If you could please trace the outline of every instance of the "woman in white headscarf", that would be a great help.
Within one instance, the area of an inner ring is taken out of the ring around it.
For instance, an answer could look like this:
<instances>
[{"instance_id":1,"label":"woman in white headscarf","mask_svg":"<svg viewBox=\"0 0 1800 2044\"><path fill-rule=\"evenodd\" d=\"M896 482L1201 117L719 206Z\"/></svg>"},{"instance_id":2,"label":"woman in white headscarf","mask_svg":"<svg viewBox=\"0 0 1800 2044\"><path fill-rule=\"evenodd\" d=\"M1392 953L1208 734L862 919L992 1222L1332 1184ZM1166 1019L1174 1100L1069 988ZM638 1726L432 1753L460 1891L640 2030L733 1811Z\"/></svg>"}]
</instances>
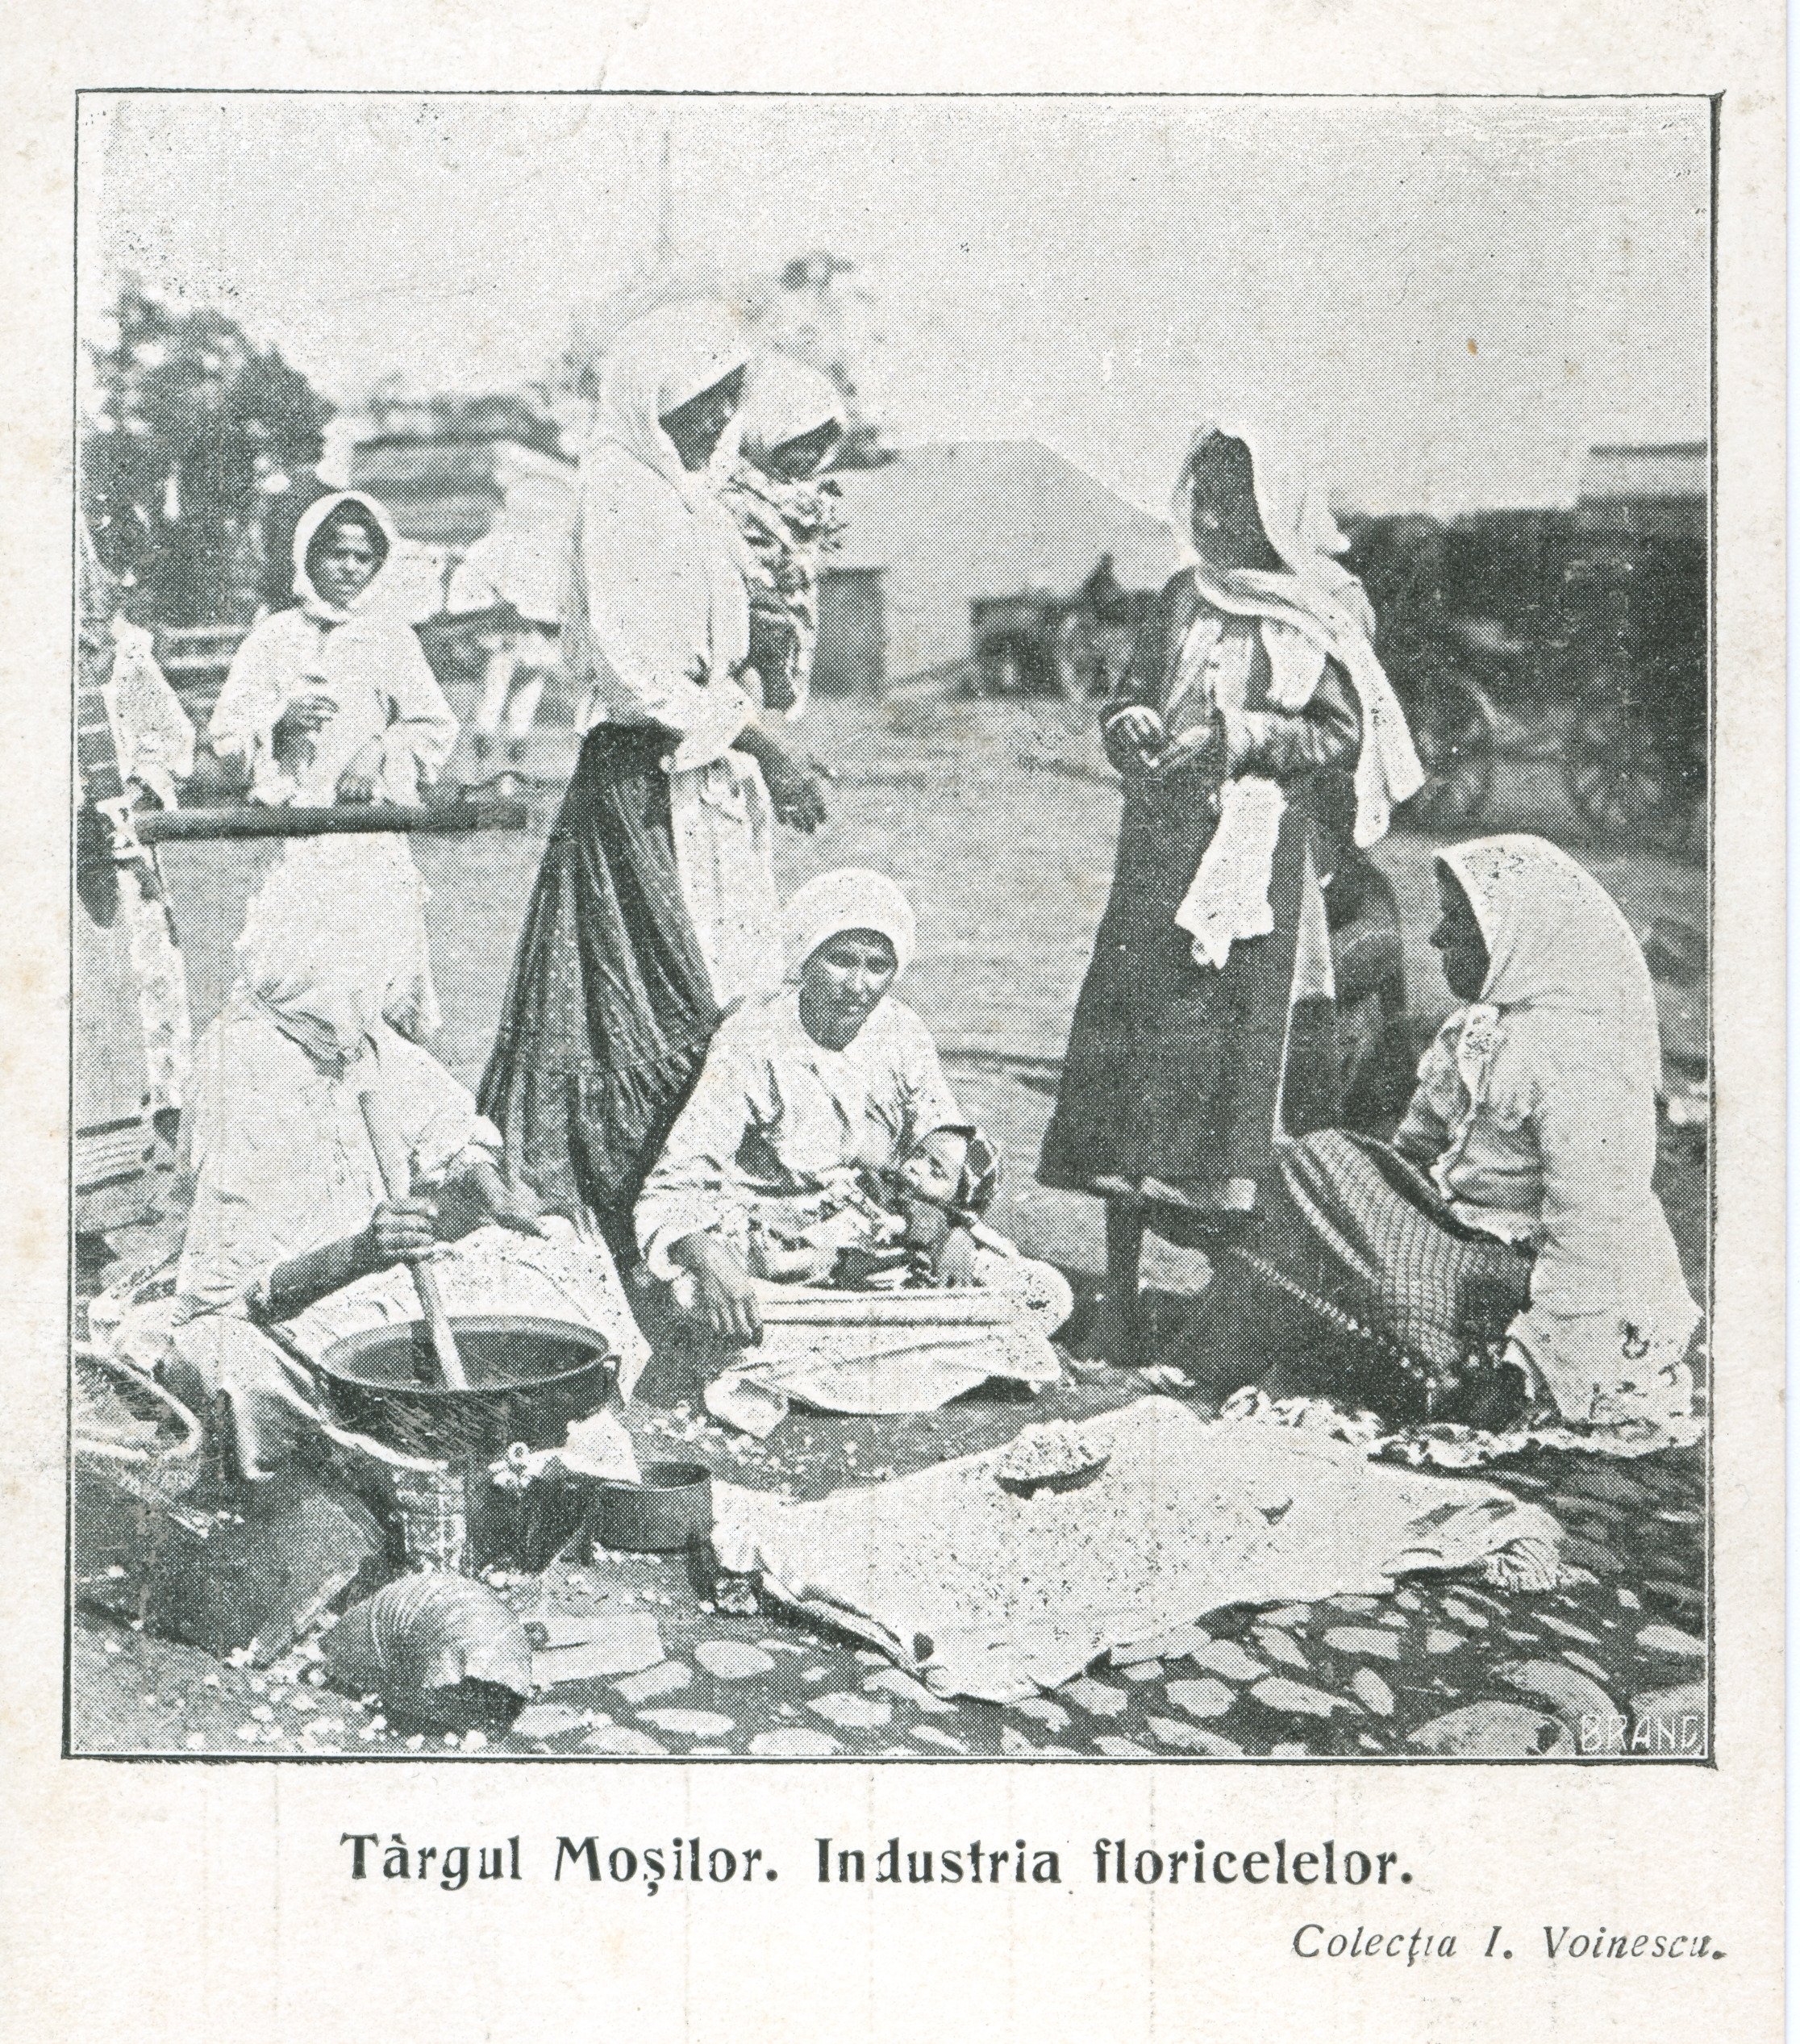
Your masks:
<instances>
[{"instance_id":1,"label":"woman in white headscarf","mask_svg":"<svg viewBox=\"0 0 1800 2044\"><path fill-rule=\"evenodd\" d=\"M239 975L224 1008L200 1041L181 1142L193 1195L162 1366L208 1409L223 1401L236 1466L252 1480L270 1475L320 1416L316 1384L294 1349L319 1358L335 1341L368 1325L416 1318L419 1308L399 1264L433 1253L447 1304L454 1313L514 1312L571 1320L602 1331L619 1357L625 1388L647 1355L605 1248L536 1216L536 1203L501 1171L499 1138L465 1087L387 1020L410 987L415 903L344 837L297 843L252 902L237 948ZM363 1102L373 1092L411 1166L412 1196L387 1198ZM433 1249L441 1237L461 1232L454 1252Z\"/></svg>"},{"instance_id":2,"label":"woman in white headscarf","mask_svg":"<svg viewBox=\"0 0 1800 2044\"><path fill-rule=\"evenodd\" d=\"M1344 847L1338 818L1353 810L1355 844L1372 845L1421 778L1403 717L1369 641L1372 619L1360 588L1332 557L1344 544L1315 489L1294 481L1254 435L1208 426L1197 436L1177 482L1175 514L1198 556L1152 605L1121 690L1102 712L1102 736L1126 787L1114 886L1077 1007L1038 1176L1046 1185L1098 1193L1108 1200L1109 1289L1122 1355L1135 1349L1137 1269L1145 1218L1216 1238L1256 1212L1266 1180L1296 999L1330 991L1329 973L1296 975L1303 924L1325 927L1320 893ZM1318 1105L1330 1089L1311 1083L1290 1091ZM1332 786L1333 776L1354 783L1353 805Z\"/></svg>"},{"instance_id":3,"label":"woman in white headscarf","mask_svg":"<svg viewBox=\"0 0 1800 2044\"><path fill-rule=\"evenodd\" d=\"M277 806L373 803L415 806L450 759L459 725L438 686L410 624L385 601L382 585L398 539L385 508L368 494L346 490L319 498L301 517L292 542L295 605L262 619L247 636L233 661L210 722L209 739L215 754L245 771L252 801ZM415 957L414 988L401 1025L417 1038L434 1035L440 1019L429 970L422 883L402 837L374 833L360 840L353 857L380 874L419 910L411 938Z\"/></svg>"},{"instance_id":4,"label":"woman in white headscarf","mask_svg":"<svg viewBox=\"0 0 1800 2044\"><path fill-rule=\"evenodd\" d=\"M630 1254L631 1203L696 1075L723 1010L779 978L771 815L810 830L823 816L815 783L760 724L755 698L742 686L750 644L745 558L733 524L715 497L710 468L739 405L749 352L743 328L724 307L696 302L667 306L634 322L619 336L604 369L599 420L582 461L563 636L564 658L581 700L581 754L544 859L517 951L497 1042L480 1092L482 1107L504 1133L510 1164L552 1204L593 1213L623 1255Z\"/></svg>"},{"instance_id":5,"label":"woman in white headscarf","mask_svg":"<svg viewBox=\"0 0 1800 2044\"><path fill-rule=\"evenodd\" d=\"M835 540L837 485L819 477L843 435L847 414L840 391L829 376L780 354L758 365L737 428L742 457L721 494L744 540L750 557L751 657L765 707L796 717L806 706L818 639L819 557Z\"/></svg>"},{"instance_id":6,"label":"woman in white headscarf","mask_svg":"<svg viewBox=\"0 0 1800 2044\"><path fill-rule=\"evenodd\" d=\"M1269 1234L1265 1263L1307 1297L1344 1310L1363 1333L1324 1362L1325 1341L1307 1341L1312 1372L1395 1417L1456 1416L1493 1427L1514 1425L1534 1409L1580 1426L1677 1429L1692 1413L1689 1348L1700 1319L1653 1184L1660 1038L1650 974L1630 926L1601 885L1567 855L1537 837L1502 835L1444 850L1436 860L1443 916L1432 939L1457 1002L1419 1066L1418 1089L1391 1149L1330 1131L1283 1148L1281 1208ZM1240 1355L1246 1327L1232 1315Z\"/></svg>"},{"instance_id":7,"label":"woman in white headscarf","mask_svg":"<svg viewBox=\"0 0 1800 2044\"><path fill-rule=\"evenodd\" d=\"M840 1410L924 1410L998 1373L1043 1383L1057 1374L1047 1338L1068 1315L1071 1295L1059 1273L1027 1262L980 1220L998 1178L993 1147L965 1120L944 1078L930 1031L890 991L915 953L914 916L902 891L881 874L848 868L819 876L797 891L782 916L787 979L780 991L728 1018L636 1207L637 1233L649 1274L674 1285L693 1321L723 1343L757 1350L708 1391L713 1409L759 1432L780 1416L766 1401L778 1391ZM1014 1306L971 1308L960 1329L942 1291L1002 1292ZM956 1350L943 1374L943 1344L895 1333L922 1312ZM892 1287L872 1336L863 1284ZM785 1341L780 1327L796 1297L805 1311L805 1339ZM847 1376L814 1353L821 1329L830 1330ZM854 1356L873 1341L884 1367L853 1366ZM969 1349L969 1328L1014 1330Z\"/></svg>"}]
</instances>

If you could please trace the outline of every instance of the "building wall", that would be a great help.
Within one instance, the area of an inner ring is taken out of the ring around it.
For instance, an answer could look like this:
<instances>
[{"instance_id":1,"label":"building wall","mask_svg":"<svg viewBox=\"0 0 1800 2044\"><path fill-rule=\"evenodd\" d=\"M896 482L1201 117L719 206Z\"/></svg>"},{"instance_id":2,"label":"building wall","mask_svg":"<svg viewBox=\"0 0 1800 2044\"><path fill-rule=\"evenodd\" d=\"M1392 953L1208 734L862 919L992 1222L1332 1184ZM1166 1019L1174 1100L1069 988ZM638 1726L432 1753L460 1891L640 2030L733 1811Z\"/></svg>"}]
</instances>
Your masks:
<instances>
[{"instance_id":1,"label":"building wall","mask_svg":"<svg viewBox=\"0 0 1800 2044\"><path fill-rule=\"evenodd\" d=\"M1170 530L1050 450L1035 443L969 443L908 450L882 467L842 478L844 532L827 568L880 569L885 599L887 677L898 680L961 659L970 649L970 606L975 599L1040 589L1072 595L1106 551L1113 553L1119 578L1129 586L1160 586L1179 562Z\"/></svg>"}]
</instances>

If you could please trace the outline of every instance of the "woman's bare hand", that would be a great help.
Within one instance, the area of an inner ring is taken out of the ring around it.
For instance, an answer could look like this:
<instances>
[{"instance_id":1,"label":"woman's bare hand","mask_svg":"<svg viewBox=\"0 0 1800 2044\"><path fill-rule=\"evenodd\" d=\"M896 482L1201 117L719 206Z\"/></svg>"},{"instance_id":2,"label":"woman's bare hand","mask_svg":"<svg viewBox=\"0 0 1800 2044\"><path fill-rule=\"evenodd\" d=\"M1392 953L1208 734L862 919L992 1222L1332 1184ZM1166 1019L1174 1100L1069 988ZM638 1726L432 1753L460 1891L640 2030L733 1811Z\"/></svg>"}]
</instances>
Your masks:
<instances>
[{"instance_id":1,"label":"woman's bare hand","mask_svg":"<svg viewBox=\"0 0 1800 2044\"><path fill-rule=\"evenodd\" d=\"M1103 727L1102 740L1109 761L1121 774L1136 775L1146 772L1168 744L1168 736L1160 715L1148 707L1133 705L1115 714Z\"/></svg>"},{"instance_id":2,"label":"woman's bare hand","mask_svg":"<svg viewBox=\"0 0 1800 2044\"><path fill-rule=\"evenodd\" d=\"M826 820L826 812L816 762L802 762L777 747L765 755L761 765L777 820L802 833L810 834Z\"/></svg>"},{"instance_id":3,"label":"woman's bare hand","mask_svg":"<svg viewBox=\"0 0 1800 2044\"><path fill-rule=\"evenodd\" d=\"M715 1336L736 1346L754 1345L761 1340L762 1329L759 1299L754 1283L740 1259L727 1245L705 1232L695 1232L672 1246L669 1260L690 1272L695 1282L694 1316Z\"/></svg>"},{"instance_id":4,"label":"woman's bare hand","mask_svg":"<svg viewBox=\"0 0 1800 2044\"><path fill-rule=\"evenodd\" d=\"M414 1198L382 1202L363 1232L364 1254L369 1270L385 1270L402 1262L417 1262L427 1254L436 1244L436 1210L431 1201Z\"/></svg>"}]
</instances>

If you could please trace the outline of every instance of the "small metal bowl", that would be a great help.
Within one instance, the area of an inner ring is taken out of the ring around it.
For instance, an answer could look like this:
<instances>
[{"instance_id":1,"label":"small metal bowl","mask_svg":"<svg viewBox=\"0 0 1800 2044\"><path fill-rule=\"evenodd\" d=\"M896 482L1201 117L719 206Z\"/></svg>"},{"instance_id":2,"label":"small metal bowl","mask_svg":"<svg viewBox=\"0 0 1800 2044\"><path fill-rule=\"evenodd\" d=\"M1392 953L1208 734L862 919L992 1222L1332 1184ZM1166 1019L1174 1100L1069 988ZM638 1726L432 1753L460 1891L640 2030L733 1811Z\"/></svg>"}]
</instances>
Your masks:
<instances>
[{"instance_id":1,"label":"small metal bowl","mask_svg":"<svg viewBox=\"0 0 1800 2044\"><path fill-rule=\"evenodd\" d=\"M665 1553L684 1550L707 1541L713 1530L712 1475L703 1465L657 1462L644 1465L639 1483L602 1480L595 1527L596 1538L607 1550L631 1553Z\"/></svg>"}]
</instances>

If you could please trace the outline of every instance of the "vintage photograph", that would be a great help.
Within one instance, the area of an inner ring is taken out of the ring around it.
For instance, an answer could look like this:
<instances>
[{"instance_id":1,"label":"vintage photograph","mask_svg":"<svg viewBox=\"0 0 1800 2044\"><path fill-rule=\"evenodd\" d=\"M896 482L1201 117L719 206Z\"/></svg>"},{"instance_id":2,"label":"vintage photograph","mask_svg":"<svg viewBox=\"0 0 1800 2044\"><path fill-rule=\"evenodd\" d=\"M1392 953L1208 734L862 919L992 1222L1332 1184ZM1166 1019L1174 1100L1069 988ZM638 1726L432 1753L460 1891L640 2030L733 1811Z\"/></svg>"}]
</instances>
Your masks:
<instances>
[{"instance_id":1,"label":"vintage photograph","mask_svg":"<svg viewBox=\"0 0 1800 2044\"><path fill-rule=\"evenodd\" d=\"M1710 851L1714 104L1703 98L970 97L84 92L78 120L72 673L73 1174L65 1750L111 1758L1710 1762L1731 1709L1712 1687Z\"/></svg>"}]
</instances>

